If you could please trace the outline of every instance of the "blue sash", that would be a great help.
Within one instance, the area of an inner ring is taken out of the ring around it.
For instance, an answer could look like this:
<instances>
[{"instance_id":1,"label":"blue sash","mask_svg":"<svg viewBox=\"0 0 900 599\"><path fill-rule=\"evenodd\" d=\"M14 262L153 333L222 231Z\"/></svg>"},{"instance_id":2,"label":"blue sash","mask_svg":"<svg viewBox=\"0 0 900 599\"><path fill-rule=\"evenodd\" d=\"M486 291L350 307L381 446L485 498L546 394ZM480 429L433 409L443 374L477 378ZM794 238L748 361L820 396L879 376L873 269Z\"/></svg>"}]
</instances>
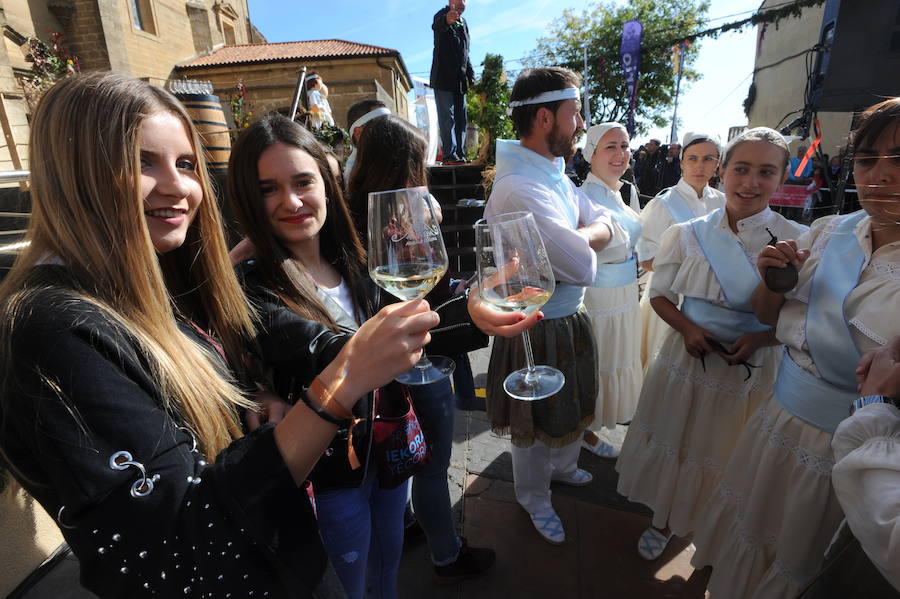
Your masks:
<instances>
[{"instance_id":1,"label":"blue sash","mask_svg":"<svg viewBox=\"0 0 900 599\"><path fill-rule=\"evenodd\" d=\"M735 309L746 312L752 312L750 297L762 279L747 257L741 244L731 236L716 227L720 220L726 218L725 209L719 208L706 215L692 220L690 224L702 250L713 271L727 301Z\"/></svg>"},{"instance_id":2,"label":"blue sash","mask_svg":"<svg viewBox=\"0 0 900 599\"><path fill-rule=\"evenodd\" d=\"M583 185L581 189L593 202L606 208L612 212L615 219L618 224L628 231L632 248L642 233L642 225L639 219L633 216L633 212L620 205L612 191L604 185L592 182L588 182Z\"/></svg>"},{"instance_id":3,"label":"blue sash","mask_svg":"<svg viewBox=\"0 0 900 599\"><path fill-rule=\"evenodd\" d=\"M682 314L694 323L710 332L717 339L726 343L730 344L745 334L769 330L772 328L759 322L752 312L738 311L703 300L697 298L685 297L680 308Z\"/></svg>"},{"instance_id":4,"label":"blue sash","mask_svg":"<svg viewBox=\"0 0 900 599\"><path fill-rule=\"evenodd\" d=\"M630 248L632 251L641 234L642 226L639 220L633 216L631 212L617 201L614 194L607 186L589 181L581 188L591 201L608 209L617 223L628 231L630 240ZM634 282L637 277L637 260L633 255L622 262L609 264L598 263L596 274L591 287L604 288L620 287Z\"/></svg>"},{"instance_id":5,"label":"blue sash","mask_svg":"<svg viewBox=\"0 0 900 599\"><path fill-rule=\"evenodd\" d=\"M857 397L857 393L837 388L826 381L811 374L796 364L785 347L774 388L775 398L787 412L822 431L833 434L838 424L849 416L850 407ZM855 369L856 361L852 364Z\"/></svg>"},{"instance_id":6,"label":"blue sash","mask_svg":"<svg viewBox=\"0 0 900 599\"><path fill-rule=\"evenodd\" d=\"M610 288L623 286L631 283L637 280L637 259L633 256L622 262L616 263L602 264L598 263L595 277L591 287L599 288Z\"/></svg>"},{"instance_id":7,"label":"blue sash","mask_svg":"<svg viewBox=\"0 0 900 599\"><path fill-rule=\"evenodd\" d=\"M855 369L860 358L860 354L852 337L843 307L849 293L856 287L866 256L854 232L857 225L867 214L861 210L855 213L839 217L840 221L829 239L812 280L806 324L806 339L810 355L820 375L832 385L848 390L856 390Z\"/></svg>"},{"instance_id":8,"label":"blue sash","mask_svg":"<svg viewBox=\"0 0 900 599\"><path fill-rule=\"evenodd\" d=\"M557 282L554 293L548 301L541 309L544 314L545 318L561 318L569 316L576 313L582 306L586 287Z\"/></svg>"},{"instance_id":9,"label":"blue sash","mask_svg":"<svg viewBox=\"0 0 900 599\"><path fill-rule=\"evenodd\" d=\"M675 223L682 223L695 218L695 215L683 198L673 186L663 192L658 196L658 200L665 206Z\"/></svg>"}]
</instances>

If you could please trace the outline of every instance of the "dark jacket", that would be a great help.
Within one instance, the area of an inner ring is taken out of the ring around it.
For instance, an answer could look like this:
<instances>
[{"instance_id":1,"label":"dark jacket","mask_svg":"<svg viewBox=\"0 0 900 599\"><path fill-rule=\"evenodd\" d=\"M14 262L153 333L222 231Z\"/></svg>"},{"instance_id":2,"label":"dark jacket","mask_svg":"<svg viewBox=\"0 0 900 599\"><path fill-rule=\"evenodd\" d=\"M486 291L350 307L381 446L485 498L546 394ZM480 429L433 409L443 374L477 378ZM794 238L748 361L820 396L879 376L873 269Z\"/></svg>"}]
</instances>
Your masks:
<instances>
[{"instance_id":1,"label":"dark jacket","mask_svg":"<svg viewBox=\"0 0 900 599\"><path fill-rule=\"evenodd\" d=\"M4 465L58 522L66 540L80 560L82 585L102 598L193 597L229 590L235 596L312 597L327 563L307 493L296 485L276 446L272 426L265 426L231 444L209 465L196 450L195 440L178 416L170 412L145 355L128 331L93 304L78 298L64 266L35 266L30 284L37 289L27 307L18 314L9 337L11 351L0 391L0 440ZM181 329L213 352L210 344L187 325Z\"/></svg>"},{"instance_id":2,"label":"dark jacket","mask_svg":"<svg viewBox=\"0 0 900 599\"><path fill-rule=\"evenodd\" d=\"M357 328L355 321L333 300L321 291L319 297L339 326L340 331L335 332L322 323L304 318L289 309L275 293L264 286L256 271L255 260L239 264L238 274L246 293L261 313L262 320L257 339L264 367L271 372L273 391L289 401L297 400L301 389L308 387L317 374L330 363ZM358 401L352 411L358 421L353 428L353 444L362 466L353 470L347 460L349 429L340 428L309 476L316 490L356 487L362 483L367 468L371 466L371 422L374 416L374 393L369 393ZM431 307L441 315L441 322L432 332L432 341L428 347L431 352L452 355L486 346L489 338L472 324L467 311L465 296L459 295ZM399 301L368 281L374 305L378 308Z\"/></svg>"},{"instance_id":3,"label":"dark jacket","mask_svg":"<svg viewBox=\"0 0 900 599\"><path fill-rule=\"evenodd\" d=\"M462 17L452 25L447 25L446 16L449 11L449 5L436 13L433 20L434 43L433 58L430 80L430 85L433 89L462 93L467 92L469 83L474 81L474 72L469 57L470 36L467 24Z\"/></svg>"}]
</instances>

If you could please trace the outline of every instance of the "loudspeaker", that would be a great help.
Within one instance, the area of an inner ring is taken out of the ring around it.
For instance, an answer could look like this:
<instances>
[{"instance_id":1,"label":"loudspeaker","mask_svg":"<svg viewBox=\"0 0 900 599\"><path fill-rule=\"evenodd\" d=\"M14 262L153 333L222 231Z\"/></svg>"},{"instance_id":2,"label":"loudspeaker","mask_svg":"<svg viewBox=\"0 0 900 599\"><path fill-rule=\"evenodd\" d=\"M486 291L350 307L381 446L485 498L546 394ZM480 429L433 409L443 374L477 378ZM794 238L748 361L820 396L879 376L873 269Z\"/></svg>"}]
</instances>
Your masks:
<instances>
[{"instance_id":1,"label":"loudspeaker","mask_svg":"<svg viewBox=\"0 0 900 599\"><path fill-rule=\"evenodd\" d=\"M816 61L810 89L810 105L821 111L843 112L860 110L889 97L900 96L900 3L896 0L826 0L819 42L823 48Z\"/></svg>"}]
</instances>

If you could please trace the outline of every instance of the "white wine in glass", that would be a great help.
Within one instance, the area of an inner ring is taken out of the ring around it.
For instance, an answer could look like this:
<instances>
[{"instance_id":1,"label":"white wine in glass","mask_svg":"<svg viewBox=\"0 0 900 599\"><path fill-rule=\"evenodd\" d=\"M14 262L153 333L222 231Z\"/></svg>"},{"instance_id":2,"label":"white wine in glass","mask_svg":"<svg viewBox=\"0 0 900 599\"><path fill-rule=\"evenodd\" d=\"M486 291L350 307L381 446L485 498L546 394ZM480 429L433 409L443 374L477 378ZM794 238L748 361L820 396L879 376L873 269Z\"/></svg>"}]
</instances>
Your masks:
<instances>
[{"instance_id":1,"label":"white wine in glass","mask_svg":"<svg viewBox=\"0 0 900 599\"><path fill-rule=\"evenodd\" d=\"M549 300L555 289L555 278L539 231L532 215L526 212L514 212L495 216L487 220L483 219L476 223L476 253L480 294L483 301L499 311L506 312L522 311L527 315L532 314ZM513 398L525 401L544 399L559 392L565 383L565 377L558 369L544 365L535 365L528 331L522 333L527 366L508 375L504 381L504 389Z\"/></svg>"},{"instance_id":2,"label":"white wine in glass","mask_svg":"<svg viewBox=\"0 0 900 599\"><path fill-rule=\"evenodd\" d=\"M368 266L370 276L377 285L402 300L422 299L441 280L448 268L447 253L427 188L417 187L389 191L368 193ZM427 384L448 377L456 366L450 358L439 356L426 357L424 353L413 369L397 377L398 382L411 385Z\"/></svg>"}]
</instances>

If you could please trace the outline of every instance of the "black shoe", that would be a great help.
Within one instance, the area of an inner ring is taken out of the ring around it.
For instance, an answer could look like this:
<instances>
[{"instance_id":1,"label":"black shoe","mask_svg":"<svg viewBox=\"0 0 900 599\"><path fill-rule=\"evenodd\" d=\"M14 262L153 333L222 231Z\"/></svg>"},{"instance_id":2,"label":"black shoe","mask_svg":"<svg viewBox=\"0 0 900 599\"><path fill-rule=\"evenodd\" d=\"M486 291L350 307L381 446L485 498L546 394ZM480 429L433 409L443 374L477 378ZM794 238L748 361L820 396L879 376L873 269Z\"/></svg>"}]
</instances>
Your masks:
<instances>
[{"instance_id":1,"label":"black shoe","mask_svg":"<svg viewBox=\"0 0 900 599\"><path fill-rule=\"evenodd\" d=\"M489 548L481 548L469 547L465 538L461 537L461 545L457 559L452 563L442 566L435 566L434 583L439 584L449 584L464 579L478 576L491 567L495 561L495 551Z\"/></svg>"},{"instance_id":2,"label":"black shoe","mask_svg":"<svg viewBox=\"0 0 900 599\"><path fill-rule=\"evenodd\" d=\"M406 527L404 531L404 543L403 547L404 551L410 548L418 545L425 541L426 539L424 531L421 526L417 521L413 521L413 523Z\"/></svg>"}]
</instances>

